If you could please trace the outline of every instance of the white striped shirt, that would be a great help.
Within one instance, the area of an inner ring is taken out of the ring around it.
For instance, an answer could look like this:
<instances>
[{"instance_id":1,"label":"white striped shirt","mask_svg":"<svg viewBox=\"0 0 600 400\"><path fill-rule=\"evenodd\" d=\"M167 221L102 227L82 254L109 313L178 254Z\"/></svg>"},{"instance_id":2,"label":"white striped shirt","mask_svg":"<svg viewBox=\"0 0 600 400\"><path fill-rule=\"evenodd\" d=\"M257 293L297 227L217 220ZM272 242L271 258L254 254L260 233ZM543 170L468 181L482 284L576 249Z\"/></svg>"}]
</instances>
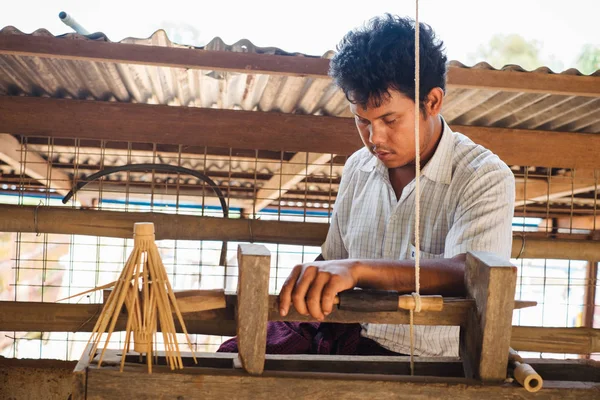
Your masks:
<instances>
[{"instance_id":1,"label":"white striped shirt","mask_svg":"<svg viewBox=\"0 0 600 400\"><path fill-rule=\"evenodd\" d=\"M460 133L453 132L443 120L443 135L434 154L421 172L420 235L421 259L450 258L468 251L489 251L509 260L511 250L512 236L511 232L515 193L514 177L510 169L497 156ZM389 173L384 164L364 148L350 156L345 165L332 216L331 225L321 252L325 259L378 259L399 260L414 259L415 180L408 184L397 199L389 179ZM458 356L459 327L447 326L415 326L415 354L426 356ZM362 335L374 340L387 349L407 355L410 350L409 325L363 324Z\"/></svg>"}]
</instances>

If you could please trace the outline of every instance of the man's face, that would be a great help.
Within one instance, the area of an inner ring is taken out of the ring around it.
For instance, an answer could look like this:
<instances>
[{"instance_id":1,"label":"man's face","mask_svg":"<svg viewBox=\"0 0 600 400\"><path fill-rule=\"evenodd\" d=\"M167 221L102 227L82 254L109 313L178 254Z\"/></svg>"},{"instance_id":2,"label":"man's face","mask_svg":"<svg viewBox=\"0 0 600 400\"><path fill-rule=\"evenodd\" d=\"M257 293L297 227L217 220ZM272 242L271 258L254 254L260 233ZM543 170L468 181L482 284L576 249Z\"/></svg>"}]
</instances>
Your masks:
<instances>
[{"instance_id":1,"label":"man's face","mask_svg":"<svg viewBox=\"0 0 600 400\"><path fill-rule=\"evenodd\" d=\"M378 108L367 104L366 108L356 104L351 104L350 108L355 116L355 121L362 140L366 147L377 157L382 161L387 168L394 168L413 165L416 157L414 128L415 112L415 105L414 101L398 91L390 90L390 97L386 98ZM429 145L433 135L433 128L420 112L420 153L422 154Z\"/></svg>"}]
</instances>

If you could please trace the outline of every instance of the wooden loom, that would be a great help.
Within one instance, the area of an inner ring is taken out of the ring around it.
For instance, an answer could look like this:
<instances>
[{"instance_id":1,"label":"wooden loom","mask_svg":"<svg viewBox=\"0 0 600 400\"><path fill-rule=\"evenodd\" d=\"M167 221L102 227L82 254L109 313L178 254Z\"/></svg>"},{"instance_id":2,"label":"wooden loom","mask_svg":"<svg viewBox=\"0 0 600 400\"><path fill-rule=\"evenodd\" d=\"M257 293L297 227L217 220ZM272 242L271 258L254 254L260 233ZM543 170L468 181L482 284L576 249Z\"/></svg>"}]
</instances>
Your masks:
<instances>
[{"instance_id":1,"label":"wooden loom","mask_svg":"<svg viewBox=\"0 0 600 400\"><path fill-rule=\"evenodd\" d=\"M457 399L504 398L517 395L521 398L570 399L599 398L600 385L590 382L560 382L545 380L543 389L536 393L528 393L519 385L504 382L507 375L512 313L513 308L522 306L513 301L516 281L516 267L488 253L468 253L465 277L469 299L457 300L444 299L444 310L435 313L422 313L415 316L415 324L440 325L451 319L456 310L468 303L470 311L461 323L461 359L447 358L417 358L415 366L416 376L408 376L408 357L321 356L311 355L265 355L267 320L308 321L312 320L291 311L286 318L279 317L276 297L268 294L270 262L270 254L263 245L244 244L238 248L239 281L237 296L227 295L227 309L234 309L236 316L239 354L202 353L196 355L199 364L194 366L191 355L182 354L183 366L191 366L173 374L166 365L155 365L153 375L148 375L137 355L107 350L102 367L98 365L98 354L84 355L74 371L74 399L142 398L155 397L179 399L234 398L271 399L275 397L288 398L348 397L362 399L381 397L426 398L453 397ZM325 320L333 322L374 322L405 323L408 312L403 310L371 313L336 309ZM189 291L177 298L181 310L189 312L222 307L211 303L215 293ZM164 364L164 354L158 353L159 364ZM523 360L514 359L511 366L516 367ZM125 372L118 372L122 362Z\"/></svg>"}]
</instances>

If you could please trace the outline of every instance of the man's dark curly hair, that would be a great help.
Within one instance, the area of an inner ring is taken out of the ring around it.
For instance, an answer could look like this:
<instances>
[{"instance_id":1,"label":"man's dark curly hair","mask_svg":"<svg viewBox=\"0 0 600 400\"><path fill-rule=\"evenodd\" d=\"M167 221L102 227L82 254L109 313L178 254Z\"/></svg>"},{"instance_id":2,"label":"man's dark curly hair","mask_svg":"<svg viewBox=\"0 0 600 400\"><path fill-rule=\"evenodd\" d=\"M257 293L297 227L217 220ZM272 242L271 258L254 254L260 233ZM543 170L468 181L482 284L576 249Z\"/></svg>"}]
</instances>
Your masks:
<instances>
[{"instance_id":1,"label":"man's dark curly hair","mask_svg":"<svg viewBox=\"0 0 600 400\"><path fill-rule=\"evenodd\" d=\"M331 61L329 74L343 91L350 102L364 106L369 105L380 106L389 95L388 89L395 89L414 100L415 94L415 45L415 20L386 14L372 19L364 26L348 32L337 47L338 51ZM432 88L439 87L445 91L446 68L447 57L444 53L443 42L437 39L434 32L430 26L420 23L420 109L424 110L424 100Z\"/></svg>"}]
</instances>

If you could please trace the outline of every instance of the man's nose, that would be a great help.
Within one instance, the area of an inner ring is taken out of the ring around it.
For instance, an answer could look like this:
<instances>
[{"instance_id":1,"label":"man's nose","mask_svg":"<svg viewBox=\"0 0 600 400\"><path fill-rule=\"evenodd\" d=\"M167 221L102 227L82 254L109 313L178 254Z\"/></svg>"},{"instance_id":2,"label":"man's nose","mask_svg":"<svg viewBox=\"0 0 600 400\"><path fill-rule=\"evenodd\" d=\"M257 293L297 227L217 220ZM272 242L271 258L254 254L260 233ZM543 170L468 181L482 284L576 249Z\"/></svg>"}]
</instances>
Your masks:
<instances>
[{"instance_id":1,"label":"man's nose","mask_svg":"<svg viewBox=\"0 0 600 400\"><path fill-rule=\"evenodd\" d=\"M376 146L380 145L385 142L385 136L384 129L373 124L372 123L369 127L369 142Z\"/></svg>"}]
</instances>

